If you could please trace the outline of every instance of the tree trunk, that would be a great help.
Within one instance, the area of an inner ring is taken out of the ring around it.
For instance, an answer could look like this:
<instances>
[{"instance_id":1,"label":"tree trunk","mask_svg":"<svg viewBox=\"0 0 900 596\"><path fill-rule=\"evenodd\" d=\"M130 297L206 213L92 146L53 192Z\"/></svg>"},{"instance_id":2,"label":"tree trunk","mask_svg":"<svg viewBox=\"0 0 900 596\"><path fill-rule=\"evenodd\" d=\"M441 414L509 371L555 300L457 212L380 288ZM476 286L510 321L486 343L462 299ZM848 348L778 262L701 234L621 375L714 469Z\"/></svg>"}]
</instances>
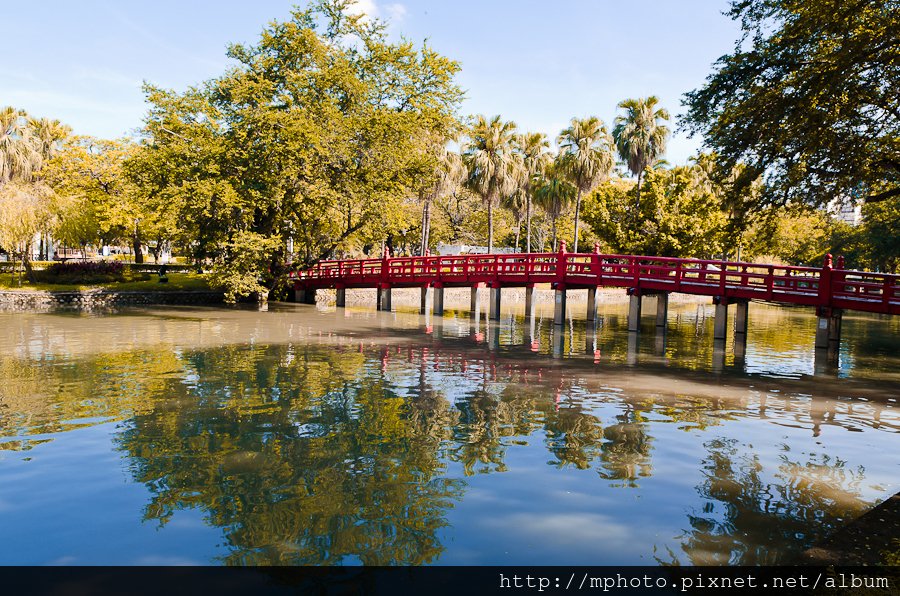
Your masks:
<instances>
[{"instance_id":1,"label":"tree trunk","mask_svg":"<svg viewBox=\"0 0 900 596\"><path fill-rule=\"evenodd\" d=\"M517 225L515 241L515 252L519 253L519 245L521 230L521 220L517 220Z\"/></svg>"},{"instance_id":2,"label":"tree trunk","mask_svg":"<svg viewBox=\"0 0 900 596\"><path fill-rule=\"evenodd\" d=\"M426 231L427 223L427 219L428 203L426 198L423 202L423 206L421 222L420 250L420 255L424 255L427 244L427 235ZM422 200L421 194L419 199Z\"/></svg>"},{"instance_id":3,"label":"tree trunk","mask_svg":"<svg viewBox=\"0 0 900 596\"><path fill-rule=\"evenodd\" d=\"M424 243L421 254L423 255L428 254L430 245L430 235L431 213L431 198L428 198L426 204L425 224L424 235Z\"/></svg>"},{"instance_id":4,"label":"tree trunk","mask_svg":"<svg viewBox=\"0 0 900 596\"><path fill-rule=\"evenodd\" d=\"M634 220L635 224L639 221L640 215L640 204L641 186L643 169L638 173L637 188L637 196L634 216Z\"/></svg>"},{"instance_id":5,"label":"tree trunk","mask_svg":"<svg viewBox=\"0 0 900 596\"><path fill-rule=\"evenodd\" d=\"M25 250L23 252L22 259L24 272L27 278L30 283L36 283L36 281L31 263L31 253L32 247L31 242L27 242L25 246Z\"/></svg>"},{"instance_id":6,"label":"tree trunk","mask_svg":"<svg viewBox=\"0 0 900 596\"><path fill-rule=\"evenodd\" d=\"M557 249L557 218L553 216L552 221L552 252L556 253Z\"/></svg>"},{"instance_id":7,"label":"tree trunk","mask_svg":"<svg viewBox=\"0 0 900 596\"><path fill-rule=\"evenodd\" d=\"M488 253L493 253L493 201L491 197L488 202L489 231Z\"/></svg>"},{"instance_id":8,"label":"tree trunk","mask_svg":"<svg viewBox=\"0 0 900 596\"><path fill-rule=\"evenodd\" d=\"M531 253L531 196L529 192L526 196L526 253Z\"/></svg>"},{"instance_id":9,"label":"tree trunk","mask_svg":"<svg viewBox=\"0 0 900 596\"><path fill-rule=\"evenodd\" d=\"M582 192L579 187L577 194L576 202L575 219L575 228L574 235L573 252L578 253L579 230L579 226L580 208Z\"/></svg>"},{"instance_id":10,"label":"tree trunk","mask_svg":"<svg viewBox=\"0 0 900 596\"><path fill-rule=\"evenodd\" d=\"M135 264L143 264L142 243L139 235L137 232L133 235L132 242L133 240L134 260Z\"/></svg>"}]
</instances>

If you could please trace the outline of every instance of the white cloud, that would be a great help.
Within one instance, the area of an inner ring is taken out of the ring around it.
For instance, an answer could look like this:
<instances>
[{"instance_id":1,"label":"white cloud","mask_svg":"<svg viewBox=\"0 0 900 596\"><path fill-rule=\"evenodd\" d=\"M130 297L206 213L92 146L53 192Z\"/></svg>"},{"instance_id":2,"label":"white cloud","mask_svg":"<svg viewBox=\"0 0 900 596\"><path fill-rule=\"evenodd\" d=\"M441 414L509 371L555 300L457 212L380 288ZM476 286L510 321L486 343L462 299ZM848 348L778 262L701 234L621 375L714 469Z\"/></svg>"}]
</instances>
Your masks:
<instances>
[{"instance_id":1,"label":"white cloud","mask_svg":"<svg viewBox=\"0 0 900 596\"><path fill-rule=\"evenodd\" d=\"M349 7L348 11L352 14L361 14L370 17L374 17L378 16L378 8L374 0L357 0Z\"/></svg>"},{"instance_id":2,"label":"white cloud","mask_svg":"<svg viewBox=\"0 0 900 596\"><path fill-rule=\"evenodd\" d=\"M402 23L407 14L407 9L403 4L397 3L393 3L384 6L385 16L389 19L392 24L396 25Z\"/></svg>"}]
</instances>

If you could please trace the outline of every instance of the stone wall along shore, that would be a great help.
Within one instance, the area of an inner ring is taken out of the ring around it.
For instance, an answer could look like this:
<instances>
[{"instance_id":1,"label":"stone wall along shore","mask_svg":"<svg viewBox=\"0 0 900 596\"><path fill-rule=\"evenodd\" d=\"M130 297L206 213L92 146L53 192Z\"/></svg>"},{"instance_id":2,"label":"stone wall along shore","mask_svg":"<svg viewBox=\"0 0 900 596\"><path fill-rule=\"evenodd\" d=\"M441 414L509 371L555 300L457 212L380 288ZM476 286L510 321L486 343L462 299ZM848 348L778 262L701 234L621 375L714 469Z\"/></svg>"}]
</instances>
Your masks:
<instances>
[{"instance_id":1,"label":"stone wall along shore","mask_svg":"<svg viewBox=\"0 0 900 596\"><path fill-rule=\"evenodd\" d=\"M70 291L0 291L0 308L7 310L11 309L32 310L36 309L69 308L85 310L118 306L141 305L159 305L163 304L184 305L217 304L224 302L223 292L207 291L117 291L98 289L96 290Z\"/></svg>"}]
</instances>

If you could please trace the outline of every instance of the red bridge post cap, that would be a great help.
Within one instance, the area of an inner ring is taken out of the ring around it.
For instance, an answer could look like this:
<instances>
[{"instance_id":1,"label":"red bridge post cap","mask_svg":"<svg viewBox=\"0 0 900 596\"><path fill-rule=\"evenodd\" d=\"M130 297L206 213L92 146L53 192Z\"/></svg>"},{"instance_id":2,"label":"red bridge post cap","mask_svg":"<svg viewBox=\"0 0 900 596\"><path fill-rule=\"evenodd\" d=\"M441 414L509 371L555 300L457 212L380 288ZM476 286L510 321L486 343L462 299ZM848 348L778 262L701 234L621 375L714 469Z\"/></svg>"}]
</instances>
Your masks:
<instances>
[{"instance_id":1,"label":"red bridge post cap","mask_svg":"<svg viewBox=\"0 0 900 596\"><path fill-rule=\"evenodd\" d=\"M833 264L833 258L831 253L827 253L824 258L824 268L832 268Z\"/></svg>"},{"instance_id":2,"label":"red bridge post cap","mask_svg":"<svg viewBox=\"0 0 900 596\"><path fill-rule=\"evenodd\" d=\"M600 245L599 243L595 243L594 246L594 253L596 254L600 254Z\"/></svg>"},{"instance_id":3,"label":"red bridge post cap","mask_svg":"<svg viewBox=\"0 0 900 596\"><path fill-rule=\"evenodd\" d=\"M565 253L567 247L566 242L567 241L564 240L560 241L559 250L560 253Z\"/></svg>"},{"instance_id":4,"label":"red bridge post cap","mask_svg":"<svg viewBox=\"0 0 900 596\"><path fill-rule=\"evenodd\" d=\"M836 268L839 269L844 269L845 265L844 255L839 255L836 260Z\"/></svg>"}]
</instances>

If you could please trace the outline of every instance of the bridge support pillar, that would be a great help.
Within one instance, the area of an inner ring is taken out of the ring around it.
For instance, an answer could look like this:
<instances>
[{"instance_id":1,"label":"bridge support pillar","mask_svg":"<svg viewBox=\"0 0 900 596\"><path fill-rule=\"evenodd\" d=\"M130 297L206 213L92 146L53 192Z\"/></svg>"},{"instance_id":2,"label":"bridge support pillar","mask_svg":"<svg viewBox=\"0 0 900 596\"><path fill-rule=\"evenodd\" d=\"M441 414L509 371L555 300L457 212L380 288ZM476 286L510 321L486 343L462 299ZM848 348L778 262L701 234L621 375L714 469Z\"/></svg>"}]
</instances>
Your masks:
<instances>
[{"instance_id":1,"label":"bridge support pillar","mask_svg":"<svg viewBox=\"0 0 900 596\"><path fill-rule=\"evenodd\" d=\"M529 285L525 287L525 317L528 318L532 316L533 312L533 303L534 285Z\"/></svg>"},{"instance_id":2,"label":"bridge support pillar","mask_svg":"<svg viewBox=\"0 0 900 596\"><path fill-rule=\"evenodd\" d=\"M436 317L442 317L444 313L444 286L435 286L433 290L433 315Z\"/></svg>"},{"instance_id":3,"label":"bridge support pillar","mask_svg":"<svg viewBox=\"0 0 900 596\"><path fill-rule=\"evenodd\" d=\"M715 306L714 333L714 340L719 340L723 341L727 338L728 318L728 301L722 298Z\"/></svg>"},{"instance_id":4,"label":"bridge support pillar","mask_svg":"<svg viewBox=\"0 0 900 596\"><path fill-rule=\"evenodd\" d=\"M656 323L656 328L657 332L665 333L667 327L668 303L669 293L664 292L656 295L657 302Z\"/></svg>"},{"instance_id":5,"label":"bridge support pillar","mask_svg":"<svg viewBox=\"0 0 900 596\"><path fill-rule=\"evenodd\" d=\"M316 289L312 288L305 288L303 289L297 289L295 295L295 301L299 303L315 305L316 303Z\"/></svg>"},{"instance_id":6,"label":"bridge support pillar","mask_svg":"<svg viewBox=\"0 0 900 596\"><path fill-rule=\"evenodd\" d=\"M497 286L493 286L490 288L489 307L489 316L491 320L498 321L500 320L501 301L501 287Z\"/></svg>"},{"instance_id":7,"label":"bridge support pillar","mask_svg":"<svg viewBox=\"0 0 900 596\"><path fill-rule=\"evenodd\" d=\"M421 288L420 308L419 311L423 315L427 313L427 308L429 288L427 285Z\"/></svg>"},{"instance_id":8,"label":"bridge support pillar","mask_svg":"<svg viewBox=\"0 0 900 596\"><path fill-rule=\"evenodd\" d=\"M587 308L586 321L592 322L596 320L597 316L597 287L590 287L587 291Z\"/></svg>"},{"instance_id":9,"label":"bridge support pillar","mask_svg":"<svg viewBox=\"0 0 900 596\"><path fill-rule=\"evenodd\" d=\"M390 286L379 286L377 290L377 295L376 299L377 303L377 309L383 311L392 311L391 289Z\"/></svg>"},{"instance_id":10,"label":"bridge support pillar","mask_svg":"<svg viewBox=\"0 0 900 596\"><path fill-rule=\"evenodd\" d=\"M559 326L564 325L565 321L566 309L567 291L565 287L558 286L555 290L554 295L554 325Z\"/></svg>"},{"instance_id":11,"label":"bridge support pillar","mask_svg":"<svg viewBox=\"0 0 900 596\"><path fill-rule=\"evenodd\" d=\"M749 301L742 300L736 303L735 328L736 341L741 341L746 343L746 338L748 327Z\"/></svg>"},{"instance_id":12,"label":"bridge support pillar","mask_svg":"<svg viewBox=\"0 0 900 596\"><path fill-rule=\"evenodd\" d=\"M642 297L637 291L631 294L630 299L628 319L628 332L638 332L640 329L640 324L642 301Z\"/></svg>"},{"instance_id":13,"label":"bridge support pillar","mask_svg":"<svg viewBox=\"0 0 900 596\"><path fill-rule=\"evenodd\" d=\"M339 308L344 308L346 305L346 288L336 288L336 306Z\"/></svg>"},{"instance_id":14,"label":"bridge support pillar","mask_svg":"<svg viewBox=\"0 0 900 596\"><path fill-rule=\"evenodd\" d=\"M837 353L841 339L842 313L842 309L819 308L815 344L815 348L828 350Z\"/></svg>"},{"instance_id":15,"label":"bridge support pillar","mask_svg":"<svg viewBox=\"0 0 900 596\"><path fill-rule=\"evenodd\" d=\"M481 289L484 285L480 283L477 283L471 287L470 292L470 318L476 318L477 313L479 312L479 308L481 293Z\"/></svg>"}]
</instances>

